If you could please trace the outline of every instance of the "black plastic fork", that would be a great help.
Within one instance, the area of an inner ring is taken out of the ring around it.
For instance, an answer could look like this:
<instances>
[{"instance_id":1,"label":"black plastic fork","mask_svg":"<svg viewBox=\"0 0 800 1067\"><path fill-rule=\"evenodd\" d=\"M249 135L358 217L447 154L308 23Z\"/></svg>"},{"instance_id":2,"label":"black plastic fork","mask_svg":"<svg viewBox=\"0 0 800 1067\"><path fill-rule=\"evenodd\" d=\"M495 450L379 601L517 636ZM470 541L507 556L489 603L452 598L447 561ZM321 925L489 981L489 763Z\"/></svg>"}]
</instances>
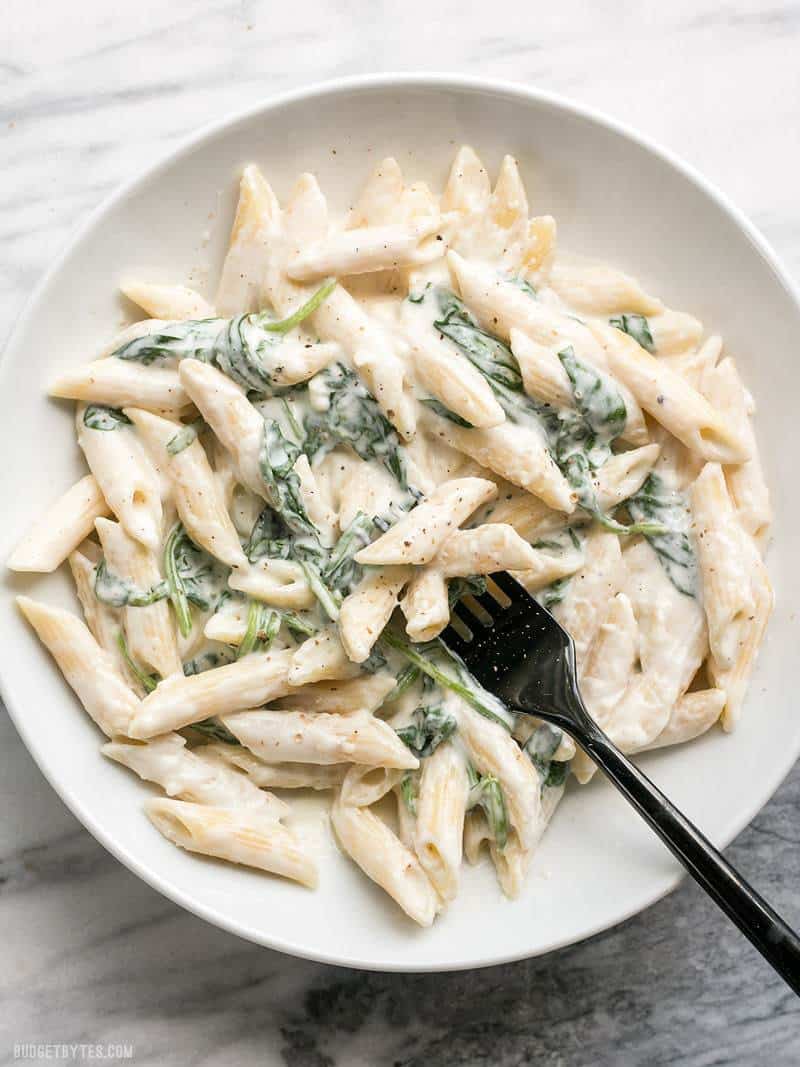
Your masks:
<instances>
[{"instance_id":1,"label":"black plastic fork","mask_svg":"<svg viewBox=\"0 0 800 1067\"><path fill-rule=\"evenodd\" d=\"M553 725L572 737L642 816L686 869L799 996L800 992L800 938L706 838L612 742L589 715L578 690L573 640L554 618L507 573L492 574L488 591L481 595L464 598L441 637L449 649L458 655L478 682L516 712L532 715ZM492 595L492 582L501 593Z\"/></svg>"}]
</instances>

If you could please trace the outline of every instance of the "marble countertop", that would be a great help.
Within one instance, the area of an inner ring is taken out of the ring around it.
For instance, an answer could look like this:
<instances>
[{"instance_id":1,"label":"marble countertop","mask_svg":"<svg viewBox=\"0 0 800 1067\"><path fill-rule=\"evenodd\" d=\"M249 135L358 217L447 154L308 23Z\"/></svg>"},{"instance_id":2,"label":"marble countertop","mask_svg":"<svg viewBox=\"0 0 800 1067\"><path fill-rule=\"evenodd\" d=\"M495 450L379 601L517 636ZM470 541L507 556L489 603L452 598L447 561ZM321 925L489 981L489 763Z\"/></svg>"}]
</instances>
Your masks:
<instances>
[{"instance_id":1,"label":"marble countertop","mask_svg":"<svg viewBox=\"0 0 800 1067\"><path fill-rule=\"evenodd\" d=\"M41 776L0 708L0 999L0 1065L20 1060L15 1044L101 1044L95 1062L109 1062L115 1045L131 1045L136 1065L249 1064L313 1067L392 1065L628 1065L794 1064L800 1060L800 1004L698 889L687 884L643 915L589 941L539 960L454 975L404 976L361 973L294 960L243 942L178 909L128 872L82 829ZM0 332L7 334L29 291L76 223L123 179L195 127L280 90L335 76L384 70L451 70L525 81L566 94L634 125L689 160L734 199L763 231L796 276L800 276L800 115L800 6L785 0L674 0L673 4L564 1L554 6L497 0L484 11L450 0L405 0L400 20L388 0L308 0L302 9L256 0L84 0L76 6L56 0L5 0L0 41L0 112L3 140L0 288ZM800 768L796 768L765 809L727 852L788 918L800 923L796 887L800 878Z\"/></svg>"}]
</instances>

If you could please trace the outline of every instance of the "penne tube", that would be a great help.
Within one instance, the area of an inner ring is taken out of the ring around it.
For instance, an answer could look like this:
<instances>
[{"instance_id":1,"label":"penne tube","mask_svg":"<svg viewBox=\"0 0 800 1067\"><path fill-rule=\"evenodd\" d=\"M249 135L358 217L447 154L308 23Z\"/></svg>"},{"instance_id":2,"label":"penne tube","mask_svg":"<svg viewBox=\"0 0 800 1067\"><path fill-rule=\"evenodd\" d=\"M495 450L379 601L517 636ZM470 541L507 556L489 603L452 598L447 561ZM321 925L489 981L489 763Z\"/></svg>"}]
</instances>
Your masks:
<instances>
[{"instance_id":1,"label":"penne tube","mask_svg":"<svg viewBox=\"0 0 800 1067\"><path fill-rule=\"evenodd\" d=\"M349 806L368 807L378 802L398 785L407 772L403 769L374 766L353 765L342 780L340 795L341 803Z\"/></svg>"},{"instance_id":2,"label":"penne tube","mask_svg":"<svg viewBox=\"0 0 800 1067\"><path fill-rule=\"evenodd\" d=\"M708 338L697 348L672 356L664 356L660 358L683 377L696 389L703 393L715 407L724 410L728 405L715 399L706 387L707 379L712 375L722 350L722 340L719 336L713 335Z\"/></svg>"},{"instance_id":3,"label":"penne tube","mask_svg":"<svg viewBox=\"0 0 800 1067\"><path fill-rule=\"evenodd\" d=\"M588 515L581 509L576 509L567 520L563 513L547 507L542 500L530 494L508 487L504 491L498 486L498 499L486 517L486 521L510 524L526 541L533 542L564 529L566 525L588 521ZM595 486L599 508L605 512L612 511L640 489L659 457L660 446L655 443L614 455L596 472Z\"/></svg>"},{"instance_id":4,"label":"penne tube","mask_svg":"<svg viewBox=\"0 0 800 1067\"><path fill-rule=\"evenodd\" d=\"M505 415L486 378L462 355L453 346L445 344L432 330L408 328L409 353L419 385L450 410L474 427L482 428L500 425L505 421ZM412 312L405 315L406 322L411 320Z\"/></svg>"},{"instance_id":5,"label":"penne tube","mask_svg":"<svg viewBox=\"0 0 800 1067\"><path fill-rule=\"evenodd\" d=\"M66 680L91 718L108 737L127 735L131 721L138 709L140 703L117 671L112 657L102 649L83 622L71 613L48 606L24 596L17 596L17 605L55 660Z\"/></svg>"},{"instance_id":6,"label":"penne tube","mask_svg":"<svg viewBox=\"0 0 800 1067\"><path fill-rule=\"evenodd\" d=\"M774 603L773 591L766 568L753 541L742 531L742 549L749 553L750 581L754 604L754 609L748 626L744 628L731 666L727 668L720 666L712 656L708 663L708 674L713 685L725 691L725 705L721 718L722 725L727 733L734 729L740 717L746 690Z\"/></svg>"},{"instance_id":7,"label":"penne tube","mask_svg":"<svg viewBox=\"0 0 800 1067\"><path fill-rule=\"evenodd\" d=\"M539 776L528 756L523 752L503 726L486 718L463 701L448 695L445 706L457 716L459 734L476 769L483 774L493 775L501 786L511 825L516 831L524 848L534 844L541 803Z\"/></svg>"},{"instance_id":8,"label":"penne tube","mask_svg":"<svg viewBox=\"0 0 800 1067\"><path fill-rule=\"evenodd\" d=\"M251 164L244 168L240 181L238 203L215 301L218 313L226 317L261 309L262 278L268 243L280 216L280 208L273 192L257 166Z\"/></svg>"},{"instance_id":9,"label":"penne tube","mask_svg":"<svg viewBox=\"0 0 800 1067\"><path fill-rule=\"evenodd\" d=\"M93 530L95 519L111 513L95 476L90 474L83 477L68 490L35 522L7 560L7 567L13 571L49 573L57 569Z\"/></svg>"},{"instance_id":10,"label":"penne tube","mask_svg":"<svg viewBox=\"0 0 800 1067\"><path fill-rule=\"evenodd\" d=\"M458 151L451 168L442 198L442 210L449 212L454 211L466 216L476 215L486 211L491 193L490 179L481 161L471 146L462 146Z\"/></svg>"},{"instance_id":11,"label":"penne tube","mask_svg":"<svg viewBox=\"0 0 800 1067\"><path fill-rule=\"evenodd\" d=\"M406 369L386 331L374 321L342 286L337 286L310 318L310 326L321 340L336 342L348 353L353 365L363 376L368 387L389 420L405 439L414 435L416 419L416 407ZM311 297L312 289L291 280L286 273L286 263L293 253L313 241L325 236L328 228L327 206L313 175L305 174L298 179L282 217L280 236L266 260L263 282L264 292L281 315L288 316Z\"/></svg>"},{"instance_id":12,"label":"penne tube","mask_svg":"<svg viewBox=\"0 0 800 1067\"><path fill-rule=\"evenodd\" d=\"M693 740L709 730L718 720L726 702L726 694L721 689L705 689L686 693L678 701L672 710L666 725L659 735L647 747L647 751L683 743Z\"/></svg>"},{"instance_id":13,"label":"penne tube","mask_svg":"<svg viewBox=\"0 0 800 1067\"><path fill-rule=\"evenodd\" d=\"M690 684L708 653L708 634L703 608L696 598L680 591L671 581L653 549L645 540L630 547L625 554L627 577L625 590L630 599L638 624L641 673L634 675L622 699L616 706L607 727L608 736L625 752L637 752L648 746L665 728L674 705Z\"/></svg>"},{"instance_id":14,"label":"penne tube","mask_svg":"<svg viewBox=\"0 0 800 1067\"><path fill-rule=\"evenodd\" d=\"M446 538L482 504L496 494L496 486L487 480L477 478L453 479L441 485L379 538L354 555L357 563L373 565L427 564L434 557Z\"/></svg>"},{"instance_id":15,"label":"penne tube","mask_svg":"<svg viewBox=\"0 0 800 1067\"><path fill-rule=\"evenodd\" d=\"M229 577L230 588L274 607L290 610L303 610L313 606L316 599L308 584L302 567L294 561L265 557L252 564L248 564L232 572Z\"/></svg>"},{"instance_id":16,"label":"penne tube","mask_svg":"<svg viewBox=\"0 0 800 1067\"><path fill-rule=\"evenodd\" d=\"M181 449L169 451L170 444L185 427L141 410L128 408L125 413L136 425L157 465L169 480L174 496L179 517L191 539L229 567L246 567L247 563L234 527L202 445L197 438Z\"/></svg>"},{"instance_id":17,"label":"penne tube","mask_svg":"<svg viewBox=\"0 0 800 1067\"><path fill-rule=\"evenodd\" d=\"M140 307L151 318L170 321L199 320L213 318L215 314L213 307L198 293L189 287L178 285L164 285L133 281L121 284L121 291L129 299Z\"/></svg>"},{"instance_id":18,"label":"penne tube","mask_svg":"<svg viewBox=\"0 0 800 1067\"><path fill-rule=\"evenodd\" d=\"M242 744L266 762L328 764L352 763L402 769L415 769L419 762L387 723L362 710L335 713L261 709L223 715L224 724Z\"/></svg>"},{"instance_id":19,"label":"penne tube","mask_svg":"<svg viewBox=\"0 0 800 1067\"><path fill-rule=\"evenodd\" d=\"M728 492L722 468L717 464L708 463L703 469L691 488L694 539L703 586L703 602L706 615L711 653L721 670L732 667L745 630L750 624L755 605L750 581L751 551L743 550L744 537Z\"/></svg>"},{"instance_id":20,"label":"penne tube","mask_svg":"<svg viewBox=\"0 0 800 1067\"><path fill-rule=\"evenodd\" d=\"M271 816L258 810L246 809L232 809L194 804L179 800L157 798L146 802L145 812L152 823L168 840L184 849L280 875L312 888L316 888L318 877L315 861L304 850L297 836Z\"/></svg>"},{"instance_id":21,"label":"penne tube","mask_svg":"<svg viewBox=\"0 0 800 1067\"><path fill-rule=\"evenodd\" d=\"M111 357L77 367L62 374L51 383L48 391L50 396L121 408L135 406L165 417L177 418L189 406L189 400L180 382L177 370L167 367L145 366Z\"/></svg>"},{"instance_id":22,"label":"penne tube","mask_svg":"<svg viewBox=\"0 0 800 1067\"><path fill-rule=\"evenodd\" d=\"M642 348L634 339L614 327L593 323L591 329L603 347L612 373L630 389L645 411L691 450L697 452L708 461L726 463L746 461L749 457L747 440L743 440L735 425L714 407L677 372Z\"/></svg>"},{"instance_id":23,"label":"penne tube","mask_svg":"<svg viewBox=\"0 0 800 1067\"><path fill-rule=\"evenodd\" d=\"M522 331L512 328L510 332L511 349L519 364L526 393L531 396L553 406L575 408L575 398L572 385L556 351L527 337ZM620 439L632 445L643 445L647 443L649 436L643 413L640 406L628 389L596 368L598 374L622 397L626 411L625 425L620 435Z\"/></svg>"},{"instance_id":24,"label":"penne tube","mask_svg":"<svg viewBox=\"0 0 800 1067\"><path fill-rule=\"evenodd\" d=\"M384 889L399 905L407 915L422 926L430 926L440 906L436 893L416 857L379 818L366 808L348 806L336 800L331 811L331 821L341 846L367 876Z\"/></svg>"},{"instance_id":25,"label":"penne tube","mask_svg":"<svg viewBox=\"0 0 800 1067\"><path fill-rule=\"evenodd\" d=\"M78 404L76 419L78 442L108 505L128 534L152 552L159 552L162 539L163 517L161 489L156 471L132 426L120 425L113 429L95 429L86 424L91 420L91 409Z\"/></svg>"},{"instance_id":26,"label":"penne tube","mask_svg":"<svg viewBox=\"0 0 800 1067\"><path fill-rule=\"evenodd\" d=\"M470 865L475 865L480 861L484 844L488 849L491 838L491 834L485 814L482 808L477 807L467 811L465 820L463 849L465 858Z\"/></svg>"},{"instance_id":27,"label":"penne tube","mask_svg":"<svg viewBox=\"0 0 800 1067\"><path fill-rule=\"evenodd\" d=\"M372 674L362 673L356 677L348 679L323 681L292 689L274 704L278 709L338 713L359 710L370 712L377 711L395 685L395 677L385 672L377 672Z\"/></svg>"},{"instance_id":28,"label":"penne tube","mask_svg":"<svg viewBox=\"0 0 800 1067\"><path fill-rule=\"evenodd\" d=\"M548 274L548 284L566 304L586 314L606 317L622 312L634 313L644 315L657 315L665 309L661 301L650 296L643 290L637 280L623 272L599 263L574 257L566 258L559 256L553 264Z\"/></svg>"},{"instance_id":29,"label":"penne tube","mask_svg":"<svg viewBox=\"0 0 800 1067\"><path fill-rule=\"evenodd\" d=\"M508 481L539 497L552 508L568 513L575 509L575 494L553 460L542 434L537 428L506 422L498 426L482 429L461 427L427 409L420 419L421 427L434 439L462 452Z\"/></svg>"},{"instance_id":30,"label":"penne tube","mask_svg":"<svg viewBox=\"0 0 800 1067\"><path fill-rule=\"evenodd\" d=\"M217 742L193 750L207 760L233 767L245 775L259 789L310 789L322 791L338 788L351 765L343 764L320 765L297 763L267 763L243 746Z\"/></svg>"},{"instance_id":31,"label":"penne tube","mask_svg":"<svg viewBox=\"0 0 800 1067\"><path fill-rule=\"evenodd\" d=\"M301 454L294 463L293 470L298 479L300 495L307 515L317 529L319 538L323 545L332 546L337 538L337 519L332 510L315 472L312 470L307 455Z\"/></svg>"},{"instance_id":32,"label":"penne tube","mask_svg":"<svg viewBox=\"0 0 800 1067\"><path fill-rule=\"evenodd\" d=\"M581 680L581 694L589 714L601 729L605 729L627 690L639 651L638 626L629 597L620 591L611 601L606 616L600 626ZM578 749L571 763L571 769L580 784L588 783L597 767L582 749Z\"/></svg>"},{"instance_id":33,"label":"penne tube","mask_svg":"<svg viewBox=\"0 0 800 1067\"><path fill-rule=\"evenodd\" d=\"M516 899L520 894L532 857L532 850L523 847L517 834L512 832L504 848L500 850L490 836L488 843L490 854L495 867L497 878L503 893L510 900Z\"/></svg>"},{"instance_id":34,"label":"penne tube","mask_svg":"<svg viewBox=\"0 0 800 1067\"><path fill-rule=\"evenodd\" d=\"M772 508L753 429L751 415L752 401L741 380L733 360L727 358L706 374L704 390L710 401L727 415L734 424L750 455L750 459L741 464L728 466L725 471L726 480L739 520L746 531L760 543L766 538L772 519Z\"/></svg>"},{"instance_id":35,"label":"penne tube","mask_svg":"<svg viewBox=\"0 0 800 1067\"><path fill-rule=\"evenodd\" d=\"M291 650L252 653L235 662L192 676L174 675L164 680L140 703L127 735L141 740L203 720L213 715L220 715L263 704L276 699L290 690L288 676L293 654Z\"/></svg>"},{"instance_id":36,"label":"penne tube","mask_svg":"<svg viewBox=\"0 0 800 1067\"><path fill-rule=\"evenodd\" d=\"M98 545L88 541L83 543L80 550L76 550L69 555L68 561L84 616L84 620L92 635L100 646L113 660L116 670L138 696L142 696L144 691L137 679L131 674L124 660L118 641L122 626L119 611L99 600L95 594L96 565L103 557Z\"/></svg>"},{"instance_id":37,"label":"penne tube","mask_svg":"<svg viewBox=\"0 0 800 1067\"><path fill-rule=\"evenodd\" d=\"M586 324L542 301L533 299L517 285L501 276L488 264L465 258L451 250L447 257L449 268L464 302L484 327L505 340L509 340L512 329L519 330L533 341L558 350L570 345L578 358L602 370L607 370L608 366L604 351Z\"/></svg>"},{"instance_id":38,"label":"penne tube","mask_svg":"<svg viewBox=\"0 0 800 1067\"><path fill-rule=\"evenodd\" d=\"M649 326L657 355L661 357L678 355L694 348L700 343L703 335L703 326L696 318L685 313L666 310L649 319Z\"/></svg>"},{"instance_id":39,"label":"penne tube","mask_svg":"<svg viewBox=\"0 0 800 1067\"><path fill-rule=\"evenodd\" d=\"M447 583L442 572L433 565L419 570L409 584L400 606L407 621L406 632L413 641L420 642L431 640L439 634L448 624L450 617Z\"/></svg>"},{"instance_id":40,"label":"penne tube","mask_svg":"<svg viewBox=\"0 0 800 1067\"><path fill-rule=\"evenodd\" d=\"M522 373L524 387L527 394L547 404L557 407L566 407L570 408L574 406L574 395L570 379L555 350L531 338L521 330L513 327L509 330L510 346Z\"/></svg>"},{"instance_id":41,"label":"penne tube","mask_svg":"<svg viewBox=\"0 0 800 1067\"><path fill-rule=\"evenodd\" d=\"M494 523L481 525L465 530L455 530L442 544L433 564L447 578L490 574L500 571L522 570L534 568L538 565L538 554L510 525Z\"/></svg>"},{"instance_id":42,"label":"penne tube","mask_svg":"<svg viewBox=\"0 0 800 1067\"><path fill-rule=\"evenodd\" d=\"M395 158L387 157L377 164L364 185L354 206L348 216L347 229L353 229L384 224L395 220L404 190L404 183L401 169Z\"/></svg>"},{"instance_id":43,"label":"penne tube","mask_svg":"<svg viewBox=\"0 0 800 1067\"><path fill-rule=\"evenodd\" d=\"M384 629L397 605L400 593L413 574L411 567L382 567L368 571L358 584L342 603L338 620L339 636L343 647L349 659L356 663L363 663L368 657L375 643Z\"/></svg>"},{"instance_id":44,"label":"penne tube","mask_svg":"<svg viewBox=\"0 0 800 1067\"><path fill-rule=\"evenodd\" d=\"M620 589L624 579L624 569L618 536L600 529L593 529L587 537L584 550L584 565L571 579L564 599L553 607L552 613L560 624L572 636L575 647L575 656L579 678L583 676L591 649L612 599Z\"/></svg>"},{"instance_id":45,"label":"penne tube","mask_svg":"<svg viewBox=\"0 0 800 1067\"><path fill-rule=\"evenodd\" d=\"M469 781L464 757L455 745L446 742L438 746L432 754L423 760L420 779L414 840L414 847L419 861L442 900L447 903L455 899L458 892L463 849L464 823L469 787Z\"/></svg>"},{"instance_id":46,"label":"penne tube","mask_svg":"<svg viewBox=\"0 0 800 1067\"><path fill-rule=\"evenodd\" d=\"M265 487L261 474L259 458L264 436L264 419L247 398L242 388L216 368L197 360L182 360L178 370L184 388L217 438L229 454L238 482L258 495L264 497Z\"/></svg>"},{"instance_id":47,"label":"penne tube","mask_svg":"<svg viewBox=\"0 0 800 1067\"><path fill-rule=\"evenodd\" d=\"M275 796L260 789L244 774L225 763L206 758L202 747L195 750L186 749L186 739L175 733L168 733L147 742L113 741L105 744L101 750L103 754L131 769L142 779L159 785L167 795L195 803L228 808L247 808L259 811L270 818L282 819L290 813L290 807Z\"/></svg>"},{"instance_id":48,"label":"penne tube","mask_svg":"<svg viewBox=\"0 0 800 1067\"><path fill-rule=\"evenodd\" d=\"M303 282L317 281L329 276L339 277L380 271L422 266L443 255L446 245L443 233L448 220L435 216L423 217L407 223L391 223L333 232L321 240L292 255L287 263L287 273L293 280Z\"/></svg>"},{"instance_id":49,"label":"penne tube","mask_svg":"<svg viewBox=\"0 0 800 1067\"><path fill-rule=\"evenodd\" d=\"M289 683L294 686L301 686L314 682L330 679L342 679L357 676L360 671L359 665L350 661L340 639L336 626L323 630L306 640L294 651L289 676Z\"/></svg>"},{"instance_id":50,"label":"penne tube","mask_svg":"<svg viewBox=\"0 0 800 1067\"><path fill-rule=\"evenodd\" d=\"M177 647L175 631L166 598L144 606L122 606L122 616L129 652L134 662L155 672L163 678L176 673L182 675L182 666ZM130 589L147 593L163 580L157 558L149 549L131 538L119 523L102 518L96 520L96 528L103 550L108 571Z\"/></svg>"}]
</instances>

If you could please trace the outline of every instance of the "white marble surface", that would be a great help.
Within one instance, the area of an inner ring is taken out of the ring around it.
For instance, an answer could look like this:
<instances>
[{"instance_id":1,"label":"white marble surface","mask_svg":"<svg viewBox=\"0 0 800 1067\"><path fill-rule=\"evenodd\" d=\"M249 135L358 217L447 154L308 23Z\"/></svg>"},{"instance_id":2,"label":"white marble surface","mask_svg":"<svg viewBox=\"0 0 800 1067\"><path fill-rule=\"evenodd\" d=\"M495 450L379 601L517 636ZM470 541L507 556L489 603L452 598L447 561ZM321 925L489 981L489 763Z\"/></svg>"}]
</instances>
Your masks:
<instances>
[{"instance_id":1,"label":"white marble surface","mask_svg":"<svg viewBox=\"0 0 800 1067\"><path fill-rule=\"evenodd\" d=\"M800 1061L800 1010L795 999L693 886L685 886L646 914L582 945L539 960L474 973L421 977L360 974L289 959L235 939L180 911L122 868L84 832L44 781L0 709L0 1064L14 1062L15 1043L132 1043L134 1064L338 1065L539 1064L792 1064ZM800 113L800 5L782 0L675 0L671 3L562 0L555 5L503 0L482 7L444 0L344 0L281 6L260 0L87 0L4 0L0 35L1 193L0 332L7 333L27 294L76 223L119 182L195 127L282 89L337 75L384 70L453 70L537 83L628 121L691 161L748 212L797 276L800 272ZM731 857L795 923L800 922L796 888L800 874L800 772L796 771L729 851Z\"/></svg>"}]
</instances>

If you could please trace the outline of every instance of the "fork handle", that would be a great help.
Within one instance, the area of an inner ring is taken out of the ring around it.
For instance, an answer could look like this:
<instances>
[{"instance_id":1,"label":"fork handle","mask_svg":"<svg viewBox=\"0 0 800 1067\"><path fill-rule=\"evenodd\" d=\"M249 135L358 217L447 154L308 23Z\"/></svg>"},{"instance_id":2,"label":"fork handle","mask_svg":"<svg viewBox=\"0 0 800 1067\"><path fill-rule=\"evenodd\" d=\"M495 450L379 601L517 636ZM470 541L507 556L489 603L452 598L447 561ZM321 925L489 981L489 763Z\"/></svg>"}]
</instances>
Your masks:
<instances>
[{"instance_id":1,"label":"fork handle","mask_svg":"<svg viewBox=\"0 0 800 1067\"><path fill-rule=\"evenodd\" d=\"M574 738L641 815L693 877L796 993L800 996L800 938L777 913L726 860L708 840L665 796L593 723L587 731L575 732Z\"/></svg>"}]
</instances>

